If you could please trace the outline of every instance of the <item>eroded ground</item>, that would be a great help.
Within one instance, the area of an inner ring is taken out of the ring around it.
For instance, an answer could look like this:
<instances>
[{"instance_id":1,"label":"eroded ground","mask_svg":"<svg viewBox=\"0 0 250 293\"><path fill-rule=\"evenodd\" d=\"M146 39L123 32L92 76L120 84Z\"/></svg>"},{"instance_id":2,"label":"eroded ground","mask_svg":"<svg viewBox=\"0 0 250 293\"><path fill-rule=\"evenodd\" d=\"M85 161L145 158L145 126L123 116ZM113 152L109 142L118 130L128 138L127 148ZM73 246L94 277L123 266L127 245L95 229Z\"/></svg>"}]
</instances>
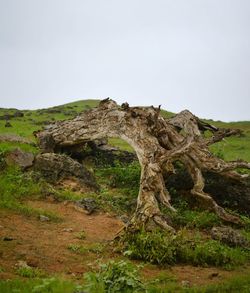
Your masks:
<instances>
[{"instance_id":1,"label":"eroded ground","mask_svg":"<svg viewBox=\"0 0 250 293\"><path fill-rule=\"evenodd\" d=\"M97 265L96 261L105 262L111 259L123 257L114 252L111 241L119 230L123 227L123 223L116 217L105 213L97 213L90 215L75 209L73 205L69 203L60 203L52 201L31 201L27 203L34 208L41 208L55 213L63 219L59 222L47 221L43 222L38 218L24 216L8 211L0 210L0 267L4 270L0 274L0 278L5 279L17 277L15 267L18 261L24 261L32 267L40 268L49 275L54 274L66 276L70 278L78 279L82 278L83 274L88 271L93 270ZM250 270L249 266L241 267L235 270L231 271L215 268L203 268L184 265L178 265L166 268L162 268L152 265L145 265L143 269L144 278L148 280L160 276L168 275L174 277L179 283L186 282L191 285L202 285L219 282L230 278L237 275L248 274Z\"/></svg>"}]
</instances>

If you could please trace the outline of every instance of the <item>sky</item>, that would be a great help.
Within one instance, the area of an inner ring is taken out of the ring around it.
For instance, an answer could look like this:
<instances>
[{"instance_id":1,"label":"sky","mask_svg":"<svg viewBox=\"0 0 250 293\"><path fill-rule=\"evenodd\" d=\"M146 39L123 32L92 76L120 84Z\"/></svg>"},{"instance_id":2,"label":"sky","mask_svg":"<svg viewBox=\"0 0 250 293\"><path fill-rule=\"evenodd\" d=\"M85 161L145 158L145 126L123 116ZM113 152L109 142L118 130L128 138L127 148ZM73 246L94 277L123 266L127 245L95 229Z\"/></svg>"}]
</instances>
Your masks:
<instances>
[{"instance_id":1,"label":"sky","mask_svg":"<svg viewBox=\"0 0 250 293\"><path fill-rule=\"evenodd\" d=\"M13 107L21 109L35 109L58 105L82 99L102 99L110 97L121 103L126 101L131 105L156 105L173 112L179 112L184 109L188 109L199 117L225 121L250 120L250 0L0 0L0 107Z\"/></svg>"}]
</instances>

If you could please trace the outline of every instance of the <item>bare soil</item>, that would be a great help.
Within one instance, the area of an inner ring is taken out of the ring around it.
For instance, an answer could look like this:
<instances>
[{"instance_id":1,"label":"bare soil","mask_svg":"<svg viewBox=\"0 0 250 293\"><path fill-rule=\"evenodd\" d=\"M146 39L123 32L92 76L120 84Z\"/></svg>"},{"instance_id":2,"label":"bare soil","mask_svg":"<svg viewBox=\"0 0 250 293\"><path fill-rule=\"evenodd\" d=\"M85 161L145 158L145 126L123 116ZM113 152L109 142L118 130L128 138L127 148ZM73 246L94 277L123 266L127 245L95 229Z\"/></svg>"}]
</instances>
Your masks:
<instances>
[{"instance_id":1,"label":"bare soil","mask_svg":"<svg viewBox=\"0 0 250 293\"><path fill-rule=\"evenodd\" d=\"M62 221L56 223L52 221L47 221L43 222L38 218L25 216L8 211L0 210L0 268L5 269L0 274L0 279L4 279L17 277L15 270L15 264L21 260L27 262L28 265L39 268L50 274L57 274L67 276L71 278L82 278L83 273L91 270L97 266L96 261L106 262L110 259L121 258L122 256L114 252L111 243L117 232L123 227L123 223L116 217L105 213L97 213L90 215L75 209L73 205L68 203L61 203L50 201L31 201L27 203L34 208L41 208L55 213L61 217ZM191 285L201 285L218 282L235 276L249 273L250 268L246 266L233 271L228 271L216 268L206 268L194 267L186 265L178 265L167 268L162 268L152 265L145 265L143 272L144 278L148 280L163 275L173 276L180 282L187 282ZM79 252L75 252L68 248L72 244L87 248L86 250ZM79 239L79 235L83 230L85 234L85 239Z\"/></svg>"}]
</instances>

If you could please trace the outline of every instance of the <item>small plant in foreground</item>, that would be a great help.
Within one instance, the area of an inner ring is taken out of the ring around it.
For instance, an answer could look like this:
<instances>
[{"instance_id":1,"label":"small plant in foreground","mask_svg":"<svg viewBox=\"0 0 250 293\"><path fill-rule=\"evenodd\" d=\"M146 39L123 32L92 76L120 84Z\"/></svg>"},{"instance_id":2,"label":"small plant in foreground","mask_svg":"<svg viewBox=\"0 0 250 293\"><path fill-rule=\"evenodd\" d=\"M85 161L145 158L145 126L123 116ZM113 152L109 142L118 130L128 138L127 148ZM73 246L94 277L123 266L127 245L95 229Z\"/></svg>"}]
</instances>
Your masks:
<instances>
[{"instance_id":1,"label":"small plant in foreground","mask_svg":"<svg viewBox=\"0 0 250 293\"><path fill-rule=\"evenodd\" d=\"M71 251L75 253L82 254L89 252L95 253L98 254L102 252L103 250L103 245L99 243L96 243L88 245L84 246L79 244L69 244L67 248Z\"/></svg>"},{"instance_id":2,"label":"small plant in foreground","mask_svg":"<svg viewBox=\"0 0 250 293\"><path fill-rule=\"evenodd\" d=\"M86 237L86 235L84 231L82 231L77 233L76 232L75 237L80 240L84 240Z\"/></svg>"},{"instance_id":3,"label":"small plant in foreground","mask_svg":"<svg viewBox=\"0 0 250 293\"><path fill-rule=\"evenodd\" d=\"M38 268L34 268L27 266L23 267L21 267L16 270L16 272L19 276L29 278L41 278L46 276L45 272Z\"/></svg>"},{"instance_id":4,"label":"small plant in foreground","mask_svg":"<svg viewBox=\"0 0 250 293\"><path fill-rule=\"evenodd\" d=\"M71 281L55 278L36 279L38 278L34 279L28 279L24 281L23 279L0 280L0 292L9 293L63 293L73 293L83 292L82 287L82 286L75 284Z\"/></svg>"},{"instance_id":5,"label":"small plant in foreground","mask_svg":"<svg viewBox=\"0 0 250 293\"><path fill-rule=\"evenodd\" d=\"M78 244L69 244L67 248L73 252L81 253L83 249L83 246Z\"/></svg>"},{"instance_id":6,"label":"small plant in foreground","mask_svg":"<svg viewBox=\"0 0 250 293\"><path fill-rule=\"evenodd\" d=\"M107 292L111 293L120 292L139 292L144 291L144 287L142 283L139 278L138 268L129 262L122 260L117 262L111 261L106 264L101 264L99 271L95 273L91 272L85 274L86 285L85 286L85 290L90 293L102 293Z\"/></svg>"}]
</instances>

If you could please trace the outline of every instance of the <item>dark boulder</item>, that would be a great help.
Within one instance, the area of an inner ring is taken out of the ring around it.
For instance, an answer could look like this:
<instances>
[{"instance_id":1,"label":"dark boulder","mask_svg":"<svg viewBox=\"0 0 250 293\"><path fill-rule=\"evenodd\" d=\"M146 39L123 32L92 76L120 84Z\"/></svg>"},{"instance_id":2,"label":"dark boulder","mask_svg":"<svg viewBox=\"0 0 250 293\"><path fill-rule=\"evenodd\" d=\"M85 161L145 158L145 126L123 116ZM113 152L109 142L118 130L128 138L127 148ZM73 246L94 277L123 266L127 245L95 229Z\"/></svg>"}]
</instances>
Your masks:
<instances>
[{"instance_id":1,"label":"dark boulder","mask_svg":"<svg viewBox=\"0 0 250 293\"><path fill-rule=\"evenodd\" d=\"M80 200L75 203L76 206L85 210L87 214L91 214L95 211L97 210L98 206L98 205L95 199L93 198L84 198Z\"/></svg>"},{"instance_id":2,"label":"dark boulder","mask_svg":"<svg viewBox=\"0 0 250 293\"><path fill-rule=\"evenodd\" d=\"M12 127L11 123L8 121L6 121L5 125L6 129L8 127Z\"/></svg>"},{"instance_id":3,"label":"dark boulder","mask_svg":"<svg viewBox=\"0 0 250 293\"><path fill-rule=\"evenodd\" d=\"M219 205L244 214L248 216L250 215L250 179L245 178L244 183L231 178L218 174L210 172L204 172L205 182L205 186L204 191L212 195L215 200ZM185 197L190 203L195 205L197 202L195 198L191 195L190 190L193 186L193 182L191 177L185 168L181 166L175 166L176 173L166 177L166 185L172 196L172 202L181 195L185 195Z\"/></svg>"},{"instance_id":4,"label":"dark boulder","mask_svg":"<svg viewBox=\"0 0 250 293\"><path fill-rule=\"evenodd\" d=\"M230 227L213 227L211 231L211 235L213 239L221 241L221 242L226 244L229 246L233 247L237 247L250 248L250 244L248 240L239 232Z\"/></svg>"},{"instance_id":5,"label":"dark boulder","mask_svg":"<svg viewBox=\"0 0 250 293\"><path fill-rule=\"evenodd\" d=\"M24 113L20 111L16 111L13 115L13 117L24 117Z\"/></svg>"},{"instance_id":6,"label":"dark boulder","mask_svg":"<svg viewBox=\"0 0 250 293\"><path fill-rule=\"evenodd\" d=\"M51 153L41 154L37 155L34 162L33 169L41 174L44 179L51 183L55 183L62 179L72 178L76 178L82 186L86 186L91 188L98 189L98 186L92 173L87 170L83 165L68 156L59 154Z\"/></svg>"}]
</instances>

